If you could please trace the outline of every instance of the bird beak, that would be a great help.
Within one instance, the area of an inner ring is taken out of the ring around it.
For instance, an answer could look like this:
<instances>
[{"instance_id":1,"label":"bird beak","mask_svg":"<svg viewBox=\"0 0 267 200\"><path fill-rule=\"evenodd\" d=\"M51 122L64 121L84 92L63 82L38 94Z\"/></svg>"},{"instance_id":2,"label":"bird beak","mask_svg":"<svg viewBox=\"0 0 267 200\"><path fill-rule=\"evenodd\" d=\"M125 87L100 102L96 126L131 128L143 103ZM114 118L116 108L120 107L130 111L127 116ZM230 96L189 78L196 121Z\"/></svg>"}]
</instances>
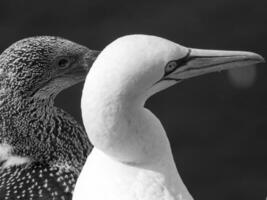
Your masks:
<instances>
[{"instance_id":1,"label":"bird beak","mask_svg":"<svg viewBox=\"0 0 267 200\"><path fill-rule=\"evenodd\" d=\"M100 53L101 51L94 50L90 50L85 54L84 58L85 64L84 66L86 71L88 72L93 64L97 57Z\"/></svg>"},{"instance_id":2,"label":"bird beak","mask_svg":"<svg viewBox=\"0 0 267 200\"><path fill-rule=\"evenodd\" d=\"M83 81L86 77L90 69L100 52L101 51L92 50L88 50L88 48L86 52L82 57L82 58L72 66L72 68L65 72L65 76L71 76L73 80L74 79L76 80Z\"/></svg>"},{"instance_id":3,"label":"bird beak","mask_svg":"<svg viewBox=\"0 0 267 200\"><path fill-rule=\"evenodd\" d=\"M226 51L212 50L192 49L188 49L188 52L186 56L180 60L180 66L173 72L165 77L165 79L180 81L186 79L193 77L198 76L209 73L214 72L230 69L238 67L246 66L264 62L264 58L258 54L250 52L234 51Z\"/></svg>"}]
</instances>

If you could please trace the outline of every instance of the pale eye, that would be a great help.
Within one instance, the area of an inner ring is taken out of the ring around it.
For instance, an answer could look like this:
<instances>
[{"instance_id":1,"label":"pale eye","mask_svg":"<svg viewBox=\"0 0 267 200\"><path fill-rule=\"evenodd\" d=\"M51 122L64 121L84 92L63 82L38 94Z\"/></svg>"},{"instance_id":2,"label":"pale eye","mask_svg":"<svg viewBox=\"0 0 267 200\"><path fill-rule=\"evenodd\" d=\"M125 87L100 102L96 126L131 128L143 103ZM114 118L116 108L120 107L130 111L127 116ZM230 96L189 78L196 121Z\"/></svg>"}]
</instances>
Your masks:
<instances>
[{"instance_id":1,"label":"pale eye","mask_svg":"<svg viewBox=\"0 0 267 200\"><path fill-rule=\"evenodd\" d=\"M174 71L177 67L177 63L174 61L172 61L168 63L165 68L165 74L168 74Z\"/></svg>"}]
</instances>

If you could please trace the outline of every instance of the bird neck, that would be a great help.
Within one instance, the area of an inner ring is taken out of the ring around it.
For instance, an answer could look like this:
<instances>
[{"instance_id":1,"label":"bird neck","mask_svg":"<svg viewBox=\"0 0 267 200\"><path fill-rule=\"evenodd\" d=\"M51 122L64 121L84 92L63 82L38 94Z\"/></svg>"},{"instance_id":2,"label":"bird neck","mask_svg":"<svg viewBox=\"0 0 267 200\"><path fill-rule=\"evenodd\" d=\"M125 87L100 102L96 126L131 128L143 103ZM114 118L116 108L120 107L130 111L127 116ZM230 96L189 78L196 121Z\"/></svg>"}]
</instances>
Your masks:
<instances>
[{"instance_id":1,"label":"bird neck","mask_svg":"<svg viewBox=\"0 0 267 200\"><path fill-rule=\"evenodd\" d=\"M16 134L20 138L30 134L34 135L33 131L36 127L40 126L41 122L49 122L49 121L53 114L53 100L49 99L40 99L28 98L18 97L16 98L10 97L0 106L1 118L0 125L1 129L0 135L0 139L6 142L11 143L13 142L9 140L17 140L14 136Z\"/></svg>"},{"instance_id":2,"label":"bird neck","mask_svg":"<svg viewBox=\"0 0 267 200\"><path fill-rule=\"evenodd\" d=\"M110 105L104 109L102 115L97 121L98 127L93 127L99 130L87 131L95 143L95 146L121 162L138 164L155 161L168 155L170 155L170 146L164 130L158 119L148 110L144 108L131 107L130 105L119 105L115 103ZM97 131L95 136L94 131ZM103 129L99 127L105 127Z\"/></svg>"},{"instance_id":3,"label":"bird neck","mask_svg":"<svg viewBox=\"0 0 267 200\"><path fill-rule=\"evenodd\" d=\"M153 113L133 100L131 103L127 102L122 102L117 99L111 102L109 101L113 98L109 98L108 102L104 102L102 97L102 101L94 101L94 104L91 108L91 103L87 102L87 112L82 113L85 124L86 130L90 140L95 148L94 152L100 151L105 155L100 162L109 165L111 159L115 162L120 163L127 169L134 168L137 174L147 172L144 182L148 182L159 176L161 180L160 184L179 200L178 196L182 194L183 199L190 200L192 199L181 179L174 162L168 138L162 125ZM120 173L114 168L114 173ZM90 118L90 122L85 120ZM152 176L149 175L151 172Z\"/></svg>"},{"instance_id":4,"label":"bird neck","mask_svg":"<svg viewBox=\"0 0 267 200\"><path fill-rule=\"evenodd\" d=\"M90 150L89 143L86 134L81 126L66 112L54 106L54 99L20 98L6 103L0 107L1 116L0 117L0 144L3 143L7 144L13 147L12 152L16 155L29 158L34 161L55 162L61 161L66 162L71 166L74 166L80 169L85 161L78 157L86 158ZM76 155L72 157L67 153L71 151L70 155ZM71 142L68 137L73 138Z\"/></svg>"},{"instance_id":5,"label":"bird neck","mask_svg":"<svg viewBox=\"0 0 267 200\"><path fill-rule=\"evenodd\" d=\"M3 118L4 121L11 119L9 118L18 117L23 118L27 119L27 118L31 119L33 117L28 115L35 115L38 119L43 119L45 113L49 113L52 114L52 110L54 109L54 99L52 98L42 98L44 99L38 98L34 98L21 96L17 97L11 96L7 98L5 98L5 99L0 106L0 111L2 115L6 117L7 118Z\"/></svg>"}]
</instances>

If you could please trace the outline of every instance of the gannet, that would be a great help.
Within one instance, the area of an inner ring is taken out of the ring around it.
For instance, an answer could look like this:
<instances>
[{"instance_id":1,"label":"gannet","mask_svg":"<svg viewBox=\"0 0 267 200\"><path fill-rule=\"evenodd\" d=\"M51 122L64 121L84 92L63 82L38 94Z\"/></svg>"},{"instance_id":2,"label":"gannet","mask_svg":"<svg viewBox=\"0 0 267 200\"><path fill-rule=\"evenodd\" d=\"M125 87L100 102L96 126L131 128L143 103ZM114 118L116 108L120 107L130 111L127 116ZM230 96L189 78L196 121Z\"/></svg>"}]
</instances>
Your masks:
<instances>
[{"instance_id":1,"label":"gannet","mask_svg":"<svg viewBox=\"0 0 267 200\"><path fill-rule=\"evenodd\" d=\"M63 110L54 106L54 100L57 94L63 90L75 84L84 80L88 71L97 55L97 51L90 50L83 46L62 38L49 36L27 38L19 41L7 48L0 56L0 199L3 200L71 200L75 183L79 173L91 149L91 145L85 132L81 125L76 122L70 115Z\"/></svg>"},{"instance_id":2,"label":"gannet","mask_svg":"<svg viewBox=\"0 0 267 200\"><path fill-rule=\"evenodd\" d=\"M149 110L144 107L146 100L154 94L186 79L204 74L262 62L263 58L259 55L251 52L206 50L188 48L159 37L146 35L130 35L119 38L107 46L97 58L86 78L81 100L82 116L87 134L94 147L88 158L75 187L73 200L184 200L192 200L193 198L188 191L181 178L175 165L169 141L162 125L158 118Z\"/></svg>"}]
</instances>

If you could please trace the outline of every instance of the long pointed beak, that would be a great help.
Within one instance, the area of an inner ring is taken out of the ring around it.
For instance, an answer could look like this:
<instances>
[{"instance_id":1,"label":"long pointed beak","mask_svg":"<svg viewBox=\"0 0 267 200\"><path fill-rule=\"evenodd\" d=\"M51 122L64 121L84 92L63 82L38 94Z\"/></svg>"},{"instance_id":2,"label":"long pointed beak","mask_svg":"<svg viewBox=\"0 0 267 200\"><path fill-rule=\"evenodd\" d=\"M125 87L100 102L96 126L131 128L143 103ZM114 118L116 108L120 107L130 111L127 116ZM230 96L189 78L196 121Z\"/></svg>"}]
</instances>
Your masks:
<instances>
[{"instance_id":1,"label":"long pointed beak","mask_svg":"<svg viewBox=\"0 0 267 200\"><path fill-rule=\"evenodd\" d=\"M209 73L214 72L231 69L233 68L251 65L259 63L265 62L264 58L256 53L239 51L227 51L211 50L193 49L189 49L187 55L183 58L182 65L173 72L166 77L167 79L182 80L193 77L198 76Z\"/></svg>"}]
</instances>

